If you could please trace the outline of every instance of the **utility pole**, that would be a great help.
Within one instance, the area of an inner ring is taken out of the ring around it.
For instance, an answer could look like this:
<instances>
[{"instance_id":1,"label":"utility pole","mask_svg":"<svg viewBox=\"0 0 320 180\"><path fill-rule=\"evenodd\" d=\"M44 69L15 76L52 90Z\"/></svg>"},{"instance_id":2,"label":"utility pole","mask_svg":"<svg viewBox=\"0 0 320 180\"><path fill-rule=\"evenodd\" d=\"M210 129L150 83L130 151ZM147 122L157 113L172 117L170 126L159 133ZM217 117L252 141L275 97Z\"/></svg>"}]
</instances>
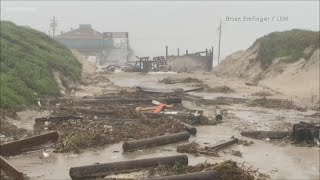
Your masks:
<instances>
[{"instance_id":1,"label":"utility pole","mask_svg":"<svg viewBox=\"0 0 320 180\"><path fill-rule=\"evenodd\" d=\"M53 16L53 20L52 18L50 24L50 28L52 31L52 38L56 37L55 36L55 33L57 25L57 21L55 16Z\"/></svg>"},{"instance_id":2,"label":"utility pole","mask_svg":"<svg viewBox=\"0 0 320 180\"><path fill-rule=\"evenodd\" d=\"M219 65L220 57L220 49L221 41L221 37L222 29L221 31L222 27L222 24L220 19L220 25L218 30L219 32L219 40L218 53L218 63Z\"/></svg>"}]
</instances>

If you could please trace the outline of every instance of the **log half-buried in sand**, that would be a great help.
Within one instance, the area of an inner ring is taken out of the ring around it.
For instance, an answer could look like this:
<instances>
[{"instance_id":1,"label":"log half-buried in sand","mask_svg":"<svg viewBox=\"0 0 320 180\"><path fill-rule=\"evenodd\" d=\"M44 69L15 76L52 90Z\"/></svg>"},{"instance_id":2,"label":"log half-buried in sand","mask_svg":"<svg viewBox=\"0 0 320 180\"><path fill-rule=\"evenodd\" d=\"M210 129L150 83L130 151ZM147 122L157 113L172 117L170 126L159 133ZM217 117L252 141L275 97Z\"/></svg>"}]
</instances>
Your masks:
<instances>
[{"instance_id":1,"label":"log half-buried in sand","mask_svg":"<svg viewBox=\"0 0 320 180\"><path fill-rule=\"evenodd\" d=\"M176 175L170 176L166 176L150 178L147 180L220 180L220 178L215 171L206 171L204 172L198 172L186 174Z\"/></svg>"},{"instance_id":2,"label":"log half-buried in sand","mask_svg":"<svg viewBox=\"0 0 320 180\"><path fill-rule=\"evenodd\" d=\"M85 179L99 177L103 177L108 175L115 174L123 172L127 172L130 170L139 170L151 167L156 167L160 165L171 166L173 166L177 164L182 165L188 165L188 157L185 155L175 155L177 156L158 157L156 158L142 159L127 161L115 162L100 164L91 165L78 167L74 167L70 168L69 173L70 177L73 179Z\"/></svg>"},{"instance_id":3,"label":"log half-buried in sand","mask_svg":"<svg viewBox=\"0 0 320 180\"><path fill-rule=\"evenodd\" d=\"M244 136L256 139L262 139L266 138L275 139L280 139L290 136L291 132L287 131L249 131L245 132L241 132L241 135Z\"/></svg>"},{"instance_id":4,"label":"log half-buried in sand","mask_svg":"<svg viewBox=\"0 0 320 180\"><path fill-rule=\"evenodd\" d=\"M124 142L122 146L124 152L137 150L139 149L148 148L156 146L164 145L174 143L181 141L187 141L190 137L190 133L186 132L179 132L181 133L169 134L171 135L166 135L150 138Z\"/></svg>"}]
</instances>

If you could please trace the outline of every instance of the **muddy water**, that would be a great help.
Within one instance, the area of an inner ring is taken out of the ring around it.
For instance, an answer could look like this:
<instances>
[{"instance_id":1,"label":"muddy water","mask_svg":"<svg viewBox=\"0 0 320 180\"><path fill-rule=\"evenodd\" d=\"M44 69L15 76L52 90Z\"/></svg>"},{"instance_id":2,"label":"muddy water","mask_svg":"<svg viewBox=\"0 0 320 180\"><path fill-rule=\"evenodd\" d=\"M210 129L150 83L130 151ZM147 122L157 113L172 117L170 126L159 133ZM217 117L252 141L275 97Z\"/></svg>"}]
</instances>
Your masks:
<instances>
[{"instance_id":1,"label":"muddy water","mask_svg":"<svg viewBox=\"0 0 320 180\"><path fill-rule=\"evenodd\" d=\"M245 162L259 169L259 172L268 173L272 179L319 179L319 148L297 147L281 141L271 142L260 140L247 139L254 142L252 146L234 145L227 149L219 152L220 157L197 156L189 155L189 165L194 165L198 163L209 162L219 162L230 159L234 160L240 163ZM163 146L131 153L122 153L121 143L99 149L91 150L87 150L80 154L73 154L69 153L61 154L50 153L49 157L45 158L41 156L42 152L40 151L21 156L9 158L8 160L20 170L24 172L33 179L69 179L68 171L70 167L77 166L118 161L144 158L165 156L178 154L175 150L177 146L181 143ZM270 120L276 116L284 117L287 121L297 118L303 118L303 115L313 113L311 112L300 113L288 111L282 111L259 108L244 107L240 105L233 105L231 106L226 106L229 110L236 118L225 118L222 124L215 126L199 126L197 136L191 138L189 141L195 141L201 144L206 144L213 145L234 136L245 140L246 138L240 136L240 133L237 127L244 126L243 128L247 128L253 124L260 124L262 129L271 129ZM116 78L112 79L113 83L119 86L135 86L139 85L144 87L169 89L178 88L191 88L185 85L166 85L157 83L157 79L164 76L153 75L151 76L141 76L133 78ZM183 104L189 108L196 109L202 109L207 116L214 117L213 107L199 107L190 102L183 102ZM231 156L230 149L242 151L242 157ZM128 174L121 177L139 177L141 173ZM213 98L218 95L212 95ZM281 117L279 121L284 120Z\"/></svg>"}]
</instances>

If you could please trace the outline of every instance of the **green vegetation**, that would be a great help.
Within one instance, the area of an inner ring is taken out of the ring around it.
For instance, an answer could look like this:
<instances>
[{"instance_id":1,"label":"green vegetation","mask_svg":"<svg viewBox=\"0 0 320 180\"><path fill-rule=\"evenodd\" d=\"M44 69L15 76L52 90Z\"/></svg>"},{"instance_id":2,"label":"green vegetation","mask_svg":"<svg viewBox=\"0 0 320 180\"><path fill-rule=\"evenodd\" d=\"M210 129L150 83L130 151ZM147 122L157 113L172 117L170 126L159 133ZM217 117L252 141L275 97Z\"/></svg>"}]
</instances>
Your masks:
<instances>
[{"instance_id":1,"label":"green vegetation","mask_svg":"<svg viewBox=\"0 0 320 180\"><path fill-rule=\"evenodd\" d=\"M68 49L45 34L30 28L17 26L11 22L1 21L1 55L0 60L1 66L0 81L1 93L0 108L19 108L36 103L38 99L44 96L55 96L60 95L59 87L52 74L52 69L60 72L65 76L74 81L81 79L81 65Z\"/></svg>"},{"instance_id":2,"label":"green vegetation","mask_svg":"<svg viewBox=\"0 0 320 180\"><path fill-rule=\"evenodd\" d=\"M255 45L259 42L260 46L256 60L260 61L262 69L266 69L272 64L272 60L276 58L284 58L283 60L289 62L293 62L298 60L303 57L307 59L311 56L314 50L315 49L319 48L319 32L310 31L294 29L293 30L281 32L274 32L267 35L258 39L254 44ZM312 48L312 51L306 54L304 52L306 48Z\"/></svg>"}]
</instances>

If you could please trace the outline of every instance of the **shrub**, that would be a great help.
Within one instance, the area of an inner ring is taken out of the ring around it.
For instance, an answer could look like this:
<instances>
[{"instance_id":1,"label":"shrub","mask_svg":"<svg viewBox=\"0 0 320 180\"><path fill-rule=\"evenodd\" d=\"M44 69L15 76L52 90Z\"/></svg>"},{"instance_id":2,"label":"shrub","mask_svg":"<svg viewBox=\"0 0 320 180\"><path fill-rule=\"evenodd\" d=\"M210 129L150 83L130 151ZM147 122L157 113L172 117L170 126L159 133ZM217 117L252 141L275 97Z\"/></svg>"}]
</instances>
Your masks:
<instances>
[{"instance_id":1,"label":"shrub","mask_svg":"<svg viewBox=\"0 0 320 180\"><path fill-rule=\"evenodd\" d=\"M260 62L262 68L267 69L272 63L275 58L286 57L285 61L289 62L293 62L299 60L300 58L304 58L308 59L312 53L305 55L304 52L306 48L313 48L313 50L319 48L319 32L309 31L305 30L293 29L293 30L281 32L274 32L267 35L256 40L256 41L253 45L259 44L260 45L256 59Z\"/></svg>"}]
</instances>

